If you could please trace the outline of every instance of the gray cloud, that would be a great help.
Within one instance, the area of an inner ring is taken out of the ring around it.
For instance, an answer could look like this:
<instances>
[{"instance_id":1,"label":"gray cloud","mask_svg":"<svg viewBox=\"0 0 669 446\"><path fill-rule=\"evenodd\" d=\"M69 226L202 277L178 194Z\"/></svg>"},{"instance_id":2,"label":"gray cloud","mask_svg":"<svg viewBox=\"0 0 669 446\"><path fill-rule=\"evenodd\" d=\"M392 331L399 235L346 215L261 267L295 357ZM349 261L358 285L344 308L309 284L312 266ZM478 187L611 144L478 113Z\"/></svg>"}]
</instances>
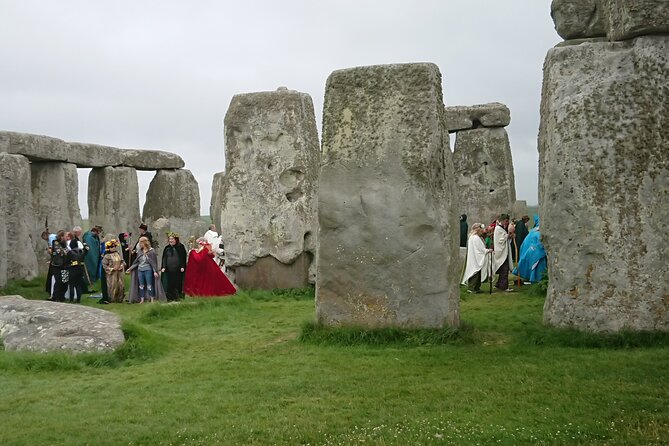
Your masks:
<instances>
[{"instance_id":1,"label":"gray cloud","mask_svg":"<svg viewBox=\"0 0 669 446\"><path fill-rule=\"evenodd\" d=\"M224 169L223 117L234 93L271 90L284 86L309 93L314 100L319 129L325 82L332 70L362 65L408 62L434 62L441 68L446 105L472 104L496 101L506 103L512 111L512 122L508 129L513 153L518 198L537 203L537 164L536 137L538 129L542 62L547 50L559 41L550 18L550 0L484 0L473 2L463 0L371 1L265 1L229 2L133 1L97 2L64 0L59 2L25 1L1 3L3 25L0 29L0 104L0 129L43 134L71 141L81 141L127 148L150 148L178 152L199 181L203 213L208 214L213 173ZM80 170L80 189L84 215L87 171ZM140 174L140 188L145 192L152 175Z\"/></svg>"}]
</instances>

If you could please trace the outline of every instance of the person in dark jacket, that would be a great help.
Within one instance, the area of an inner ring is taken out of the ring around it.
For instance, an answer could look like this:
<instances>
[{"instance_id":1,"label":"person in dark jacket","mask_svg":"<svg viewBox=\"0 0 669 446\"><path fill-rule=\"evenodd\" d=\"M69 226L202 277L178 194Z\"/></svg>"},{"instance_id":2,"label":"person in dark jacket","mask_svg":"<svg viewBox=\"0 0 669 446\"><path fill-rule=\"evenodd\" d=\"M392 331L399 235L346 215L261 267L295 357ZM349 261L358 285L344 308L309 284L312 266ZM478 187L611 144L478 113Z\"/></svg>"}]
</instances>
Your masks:
<instances>
[{"instance_id":1,"label":"person in dark jacket","mask_svg":"<svg viewBox=\"0 0 669 446\"><path fill-rule=\"evenodd\" d=\"M529 220L529 216L525 215L519 220L515 224L515 237L513 240L513 253L512 251L514 261L518 261L515 253L519 252L523 242L527 236L529 232L527 228L527 223Z\"/></svg>"},{"instance_id":2,"label":"person in dark jacket","mask_svg":"<svg viewBox=\"0 0 669 446\"><path fill-rule=\"evenodd\" d=\"M183 282L185 273L187 257L186 251L184 245L180 243L179 234L172 232L168 234L168 244L163 251L161 263L161 277L166 295L168 301L175 301L183 298Z\"/></svg>"},{"instance_id":3,"label":"person in dark jacket","mask_svg":"<svg viewBox=\"0 0 669 446\"><path fill-rule=\"evenodd\" d=\"M467 247L468 231L467 215L463 213L460 217L460 247Z\"/></svg>"}]
</instances>

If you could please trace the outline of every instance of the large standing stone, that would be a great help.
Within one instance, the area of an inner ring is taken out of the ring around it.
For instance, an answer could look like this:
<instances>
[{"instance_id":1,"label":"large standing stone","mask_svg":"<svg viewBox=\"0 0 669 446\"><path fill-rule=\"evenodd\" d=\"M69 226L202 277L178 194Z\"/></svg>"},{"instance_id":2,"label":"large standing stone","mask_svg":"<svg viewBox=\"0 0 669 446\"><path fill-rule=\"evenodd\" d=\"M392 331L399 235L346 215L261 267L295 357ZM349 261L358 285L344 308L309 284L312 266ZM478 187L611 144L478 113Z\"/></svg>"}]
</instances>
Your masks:
<instances>
[{"instance_id":1,"label":"large standing stone","mask_svg":"<svg viewBox=\"0 0 669 446\"><path fill-rule=\"evenodd\" d=\"M27 158L19 155L0 153L0 238L6 239L2 245L5 249L0 252L0 286L4 286L7 280L16 279L31 279L37 276L38 270L37 258L33 248L43 228L38 228L33 210L30 180L30 164Z\"/></svg>"},{"instance_id":2,"label":"large standing stone","mask_svg":"<svg viewBox=\"0 0 669 446\"><path fill-rule=\"evenodd\" d=\"M606 34L606 14L601 0L553 0L551 4L551 15L553 19L557 33L564 39L576 39L596 37L604 37Z\"/></svg>"},{"instance_id":3,"label":"large standing stone","mask_svg":"<svg viewBox=\"0 0 669 446\"><path fill-rule=\"evenodd\" d=\"M544 321L551 325L597 331L642 330L669 330L669 162L669 37L656 36L611 43L590 42L550 49L545 62L539 139L541 231L548 258L549 288L544 310Z\"/></svg>"},{"instance_id":4,"label":"large standing stone","mask_svg":"<svg viewBox=\"0 0 669 446\"><path fill-rule=\"evenodd\" d=\"M137 174L135 168L125 167L107 167L92 169L89 176L88 191L89 221L91 225L102 225L105 232L116 234L127 231L132 232L140 223L139 200L139 192Z\"/></svg>"},{"instance_id":5,"label":"large standing stone","mask_svg":"<svg viewBox=\"0 0 669 446\"><path fill-rule=\"evenodd\" d=\"M0 149L5 152L24 155L33 162L54 161L66 162L82 167L111 167L124 166L131 167L141 170L170 169L176 169L184 167L184 163L180 156L173 153L155 150L122 149L94 144L73 142L69 143L59 139L46 136L13 132L0 131Z\"/></svg>"},{"instance_id":6,"label":"large standing stone","mask_svg":"<svg viewBox=\"0 0 669 446\"><path fill-rule=\"evenodd\" d=\"M225 172L219 172L214 174L212 185L212 191L210 205L210 216L212 221L216 226L218 231L222 233L223 229L221 226L221 217L222 205L224 194L224 184Z\"/></svg>"},{"instance_id":7,"label":"large standing stone","mask_svg":"<svg viewBox=\"0 0 669 446\"><path fill-rule=\"evenodd\" d=\"M494 220L500 213L510 213L516 200L515 183L511 150L507 134L505 128L479 128L457 132L456 140L453 154L453 162L457 187L457 213L468 215L468 220L471 224L479 222L487 224Z\"/></svg>"},{"instance_id":8,"label":"large standing stone","mask_svg":"<svg viewBox=\"0 0 669 446\"><path fill-rule=\"evenodd\" d=\"M234 95L225 118L226 168L221 196L221 222L223 239L225 244L227 266L235 271L237 284L243 288L274 288L306 286L316 272L312 264L316 247L314 241L317 231L317 193L320 153L313 104L309 95L292 90L280 89L276 91Z\"/></svg>"},{"instance_id":9,"label":"large standing stone","mask_svg":"<svg viewBox=\"0 0 669 446\"><path fill-rule=\"evenodd\" d=\"M206 230L206 224L200 221L200 198L198 184L190 170L179 169L177 170L158 170L149 186L143 211L143 221L151 226L154 240L158 242L158 249L157 253L160 259L162 255L162 250L167 244L166 232L175 232L180 234L180 240L184 243L191 237L201 237ZM159 219L166 219L167 223L166 228L152 224Z\"/></svg>"},{"instance_id":10,"label":"large standing stone","mask_svg":"<svg viewBox=\"0 0 669 446\"><path fill-rule=\"evenodd\" d=\"M81 225L81 217L78 199L78 179L76 165L67 163L53 162L32 162L31 167L31 185L33 201L33 207L37 223L43 225L48 222L49 230L54 233L61 229L69 231L76 225ZM49 256L46 250L48 244L39 237L35 237L37 243L36 252L40 273L47 273Z\"/></svg>"},{"instance_id":11,"label":"large standing stone","mask_svg":"<svg viewBox=\"0 0 669 446\"><path fill-rule=\"evenodd\" d=\"M124 342L120 318L114 313L86 306L52 302L28 300L20 296L1 296L0 301L0 336L5 349L10 351L60 352L65 351L75 353L113 351Z\"/></svg>"},{"instance_id":12,"label":"large standing stone","mask_svg":"<svg viewBox=\"0 0 669 446\"><path fill-rule=\"evenodd\" d=\"M353 68L333 72L327 81L323 117L323 155L319 194L319 255L316 300L317 319L322 325L337 325L423 327L455 326L459 324L459 294L458 217L453 205L455 199L452 163L444 120L440 70L433 64L402 64Z\"/></svg>"},{"instance_id":13,"label":"large standing stone","mask_svg":"<svg viewBox=\"0 0 669 446\"><path fill-rule=\"evenodd\" d=\"M526 215L528 215L529 211L526 200L516 200L513 206L512 211L512 217L521 218Z\"/></svg>"}]
</instances>

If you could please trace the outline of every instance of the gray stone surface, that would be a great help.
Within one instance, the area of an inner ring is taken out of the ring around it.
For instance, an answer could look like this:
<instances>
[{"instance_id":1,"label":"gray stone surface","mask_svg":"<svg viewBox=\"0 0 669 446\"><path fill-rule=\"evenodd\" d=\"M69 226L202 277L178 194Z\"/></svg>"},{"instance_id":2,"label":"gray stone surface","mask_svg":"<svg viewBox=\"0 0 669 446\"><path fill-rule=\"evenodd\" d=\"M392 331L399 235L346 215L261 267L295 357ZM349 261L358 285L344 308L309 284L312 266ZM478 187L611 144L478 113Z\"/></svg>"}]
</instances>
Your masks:
<instances>
[{"instance_id":1,"label":"gray stone surface","mask_svg":"<svg viewBox=\"0 0 669 446\"><path fill-rule=\"evenodd\" d=\"M66 142L57 138L39 135L14 132L0 131L0 148L9 153L24 155L32 161L57 161L70 163L82 167L110 167L123 166L132 167L140 170L175 169L184 167L184 161L176 154L162 151L152 150L121 149L102 145L73 142Z\"/></svg>"},{"instance_id":2,"label":"gray stone surface","mask_svg":"<svg viewBox=\"0 0 669 446\"><path fill-rule=\"evenodd\" d=\"M218 231L222 233L221 220L221 215L224 192L224 184L225 172L219 172L214 175L212 185L212 191L210 205L210 216L213 224L215 224Z\"/></svg>"},{"instance_id":3,"label":"gray stone surface","mask_svg":"<svg viewBox=\"0 0 669 446\"><path fill-rule=\"evenodd\" d=\"M551 11L556 30L561 37L567 40L600 37L606 36L609 40L624 40L645 35L664 35L669 34L669 2L665 0L552 0Z\"/></svg>"},{"instance_id":4,"label":"gray stone surface","mask_svg":"<svg viewBox=\"0 0 669 446\"><path fill-rule=\"evenodd\" d=\"M531 217L533 217L529 215L529 211L526 200L516 200L513 206L511 215L512 217L521 218L525 215L527 215Z\"/></svg>"},{"instance_id":5,"label":"gray stone surface","mask_svg":"<svg viewBox=\"0 0 669 446\"><path fill-rule=\"evenodd\" d=\"M285 265L295 265L295 260L306 252L313 256L316 247L313 241L317 233L317 193L320 150L312 100L308 94L285 89L274 91L234 95L225 118L226 173L222 181L220 200L222 234L225 245L227 267L234 269L240 266L250 267L259 259L270 256ZM290 274L299 275L293 281L306 285L310 279L301 268L294 268ZM248 283L250 288L269 287L264 283ZM315 274L315 266L310 266L312 281ZM214 203L211 208L216 208L220 203Z\"/></svg>"},{"instance_id":6,"label":"gray stone surface","mask_svg":"<svg viewBox=\"0 0 669 446\"><path fill-rule=\"evenodd\" d=\"M504 127L510 124L510 111L506 105L496 102L469 106L451 106L445 107L444 115L444 119L447 130L451 133L457 131L477 128L482 127Z\"/></svg>"},{"instance_id":7,"label":"gray stone surface","mask_svg":"<svg viewBox=\"0 0 669 446\"><path fill-rule=\"evenodd\" d=\"M59 229L70 231L76 225L81 225L81 215L79 207L77 166L73 164L57 162L34 162L30 164L31 176L31 186L36 223L40 230L36 234L40 233L48 219L49 232L56 233ZM40 274L47 274L49 256L46 249L49 244L36 235L35 240L36 244L35 250L38 261L39 270Z\"/></svg>"},{"instance_id":8,"label":"gray stone surface","mask_svg":"<svg viewBox=\"0 0 669 446\"><path fill-rule=\"evenodd\" d=\"M453 161L457 190L457 214L466 214L471 225L477 222L488 224L501 213L510 213L516 200L515 183L511 150L507 134L505 128L481 128L458 132L453 153Z\"/></svg>"},{"instance_id":9,"label":"gray stone surface","mask_svg":"<svg viewBox=\"0 0 669 446\"><path fill-rule=\"evenodd\" d=\"M113 351L124 342L120 318L113 313L99 309L79 305L42 301L27 300L20 296L0 296L0 335L6 351L59 352L65 351L73 353L98 352Z\"/></svg>"},{"instance_id":10,"label":"gray stone surface","mask_svg":"<svg viewBox=\"0 0 669 446\"><path fill-rule=\"evenodd\" d=\"M135 233L138 226L141 221L139 209L139 192L137 174L135 168L125 167L93 168L89 174L88 187L89 222L91 226L98 225L103 226L105 232L116 234L127 231Z\"/></svg>"},{"instance_id":11,"label":"gray stone surface","mask_svg":"<svg viewBox=\"0 0 669 446\"><path fill-rule=\"evenodd\" d=\"M169 218L173 217L185 219L197 219L200 215L200 195L197 181L190 170L182 169L158 170L151 182L148 189L142 215L145 222L152 221L162 217Z\"/></svg>"},{"instance_id":12,"label":"gray stone surface","mask_svg":"<svg viewBox=\"0 0 669 446\"><path fill-rule=\"evenodd\" d=\"M208 228L208 223L203 221L198 218L182 218L176 217L166 218L162 217L147 223L154 239L158 244L156 251L160 264L163 250L167 246L168 242L167 233L172 232L179 234L181 243L185 246L187 251L195 247L195 240L204 235Z\"/></svg>"},{"instance_id":13,"label":"gray stone surface","mask_svg":"<svg viewBox=\"0 0 669 446\"><path fill-rule=\"evenodd\" d=\"M565 40L574 39L598 37L602 37L606 35L606 15L603 3L603 0L553 0L551 4L551 13L555 26L556 32Z\"/></svg>"},{"instance_id":14,"label":"gray stone surface","mask_svg":"<svg viewBox=\"0 0 669 446\"><path fill-rule=\"evenodd\" d=\"M669 36L656 36L611 43L586 43L550 49L545 62L539 139L541 232L548 259L549 287L544 309L544 322L550 325L596 331L645 330L669 330L669 133Z\"/></svg>"},{"instance_id":15,"label":"gray stone surface","mask_svg":"<svg viewBox=\"0 0 669 446\"><path fill-rule=\"evenodd\" d=\"M461 266L458 253L459 235L458 216L453 206L455 198L452 163L444 117L440 72L435 65L423 63L360 67L333 72L327 80L323 118L323 153L319 193L319 254L316 293L316 313L318 322L329 326L350 325L369 327L395 326L404 327L439 327L459 324L459 295L458 280Z\"/></svg>"},{"instance_id":16,"label":"gray stone surface","mask_svg":"<svg viewBox=\"0 0 669 446\"><path fill-rule=\"evenodd\" d=\"M30 178L30 163L26 157L4 153L0 153L0 239L4 239L0 245L0 286L4 286L8 280L17 279L31 279L36 277L38 269L37 257L33 248L43 228L39 228L33 212Z\"/></svg>"}]
</instances>

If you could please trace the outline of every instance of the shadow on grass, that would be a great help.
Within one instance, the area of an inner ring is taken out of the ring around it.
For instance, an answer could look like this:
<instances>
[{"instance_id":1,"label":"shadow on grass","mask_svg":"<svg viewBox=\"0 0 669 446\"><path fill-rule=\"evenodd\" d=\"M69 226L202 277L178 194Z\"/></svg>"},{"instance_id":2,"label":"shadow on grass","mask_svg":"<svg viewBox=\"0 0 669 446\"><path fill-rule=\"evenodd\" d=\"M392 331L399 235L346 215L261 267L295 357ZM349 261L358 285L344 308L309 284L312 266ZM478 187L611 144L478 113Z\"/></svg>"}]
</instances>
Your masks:
<instances>
[{"instance_id":1,"label":"shadow on grass","mask_svg":"<svg viewBox=\"0 0 669 446\"><path fill-rule=\"evenodd\" d=\"M3 351L0 355L0 370L20 370L40 372L45 371L76 371L91 368L112 368L132 365L153 359L163 354L167 349L167 344L160 336L137 325L124 322L123 327L125 341L115 352L103 353L89 353L75 354L63 352L52 352L48 353Z\"/></svg>"},{"instance_id":2,"label":"shadow on grass","mask_svg":"<svg viewBox=\"0 0 669 446\"><path fill-rule=\"evenodd\" d=\"M597 333L580 331L575 329L559 329L547 327L527 330L521 342L526 344L549 347L590 348L613 349L622 349L652 347L669 347L669 332L647 331L636 332L632 331L623 331L616 333Z\"/></svg>"},{"instance_id":3,"label":"shadow on grass","mask_svg":"<svg viewBox=\"0 0 669 446\"><path fill-rule=\"evenodd\" d=\"M320 345L342 345L346 346L361 345L392 345L417 346L440 345L470 345L479 343L474 331L469 325L464 325L456 329L449 327L438 329L412 329L390 328L369 329L358 327L326 327L313 322L304 322L298 341L306 343Z\"/></svg>"}]
</instances>

